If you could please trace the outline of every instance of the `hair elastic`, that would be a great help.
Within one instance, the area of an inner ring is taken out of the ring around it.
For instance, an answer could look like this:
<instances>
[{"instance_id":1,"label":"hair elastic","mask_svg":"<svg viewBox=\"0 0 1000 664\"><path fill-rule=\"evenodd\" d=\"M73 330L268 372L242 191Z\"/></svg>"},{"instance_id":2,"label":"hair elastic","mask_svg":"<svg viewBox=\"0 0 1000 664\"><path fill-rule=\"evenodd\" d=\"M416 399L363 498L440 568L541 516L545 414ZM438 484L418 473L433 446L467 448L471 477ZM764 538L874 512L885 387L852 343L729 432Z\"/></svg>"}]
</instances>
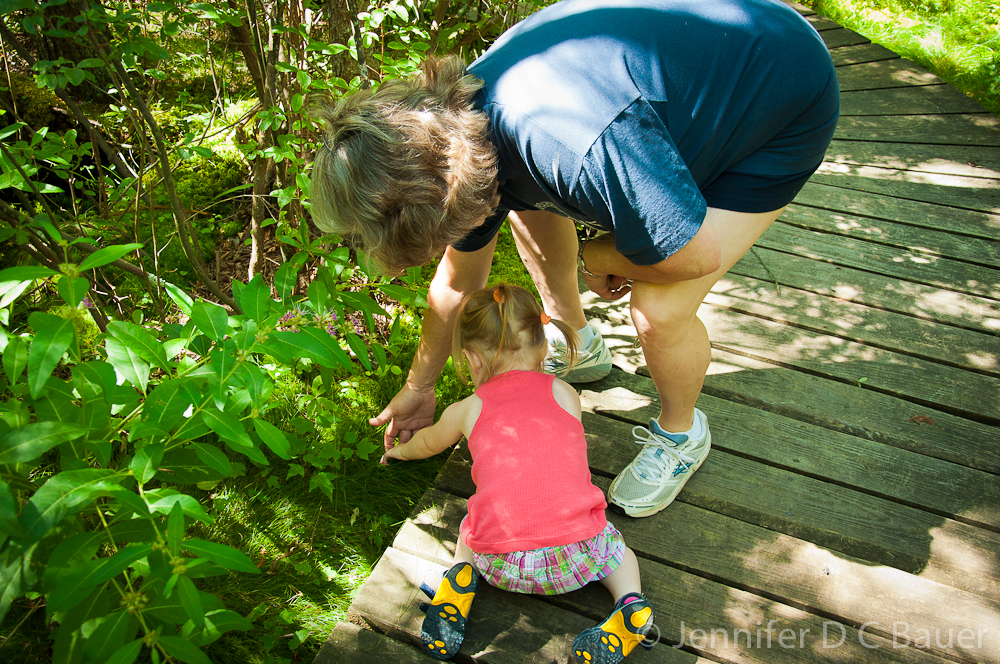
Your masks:
<instances>
[{"instance_id":1,"label":"hair elastic","mask_svg":"<svg viewBox=\"0 0 1000 664\"><path fill-rule=\"evenodd\" d=\"M543 325L547 325L551 320L551 317L543 311L540 316L541 322Z\"/></svg>"},{"instance_id":2,"label":"hair elastic","mask_svg":"<svg viewBox=\"0 0 1000 664\"><path fill-rule=\"evenodd\" d=\"M493 293L493 298L498 304L502 304L506 298L500 293L500 288L496 288Z\"/></svg>"}]
</instances>

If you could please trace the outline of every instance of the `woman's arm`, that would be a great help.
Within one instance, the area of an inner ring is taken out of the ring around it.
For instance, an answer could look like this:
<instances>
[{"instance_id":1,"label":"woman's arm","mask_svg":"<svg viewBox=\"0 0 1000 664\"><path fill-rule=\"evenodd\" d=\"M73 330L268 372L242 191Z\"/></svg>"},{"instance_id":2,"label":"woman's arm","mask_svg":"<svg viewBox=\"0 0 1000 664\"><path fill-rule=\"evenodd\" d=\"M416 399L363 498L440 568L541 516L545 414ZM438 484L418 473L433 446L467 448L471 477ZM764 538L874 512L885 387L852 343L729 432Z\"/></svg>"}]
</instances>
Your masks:
<instances>
[{"instance_id":1,"label":"woman's arm","mask_svg":"<svg viewBox=\"0 0 1000 664\"><path fill-rule=\"evenodd\" d=\"M399 444L387 450L382 461L391 458L403 460L411 460L427 458L435 455L452 446L471 430L470 421L474 423L482 404L478 396L473 395L446 408L439 420L431 426L418 430L408 442Z\"/></svg>"},{"instance_id":2,"label":"woman's arm","mask_svg":"<svg viewBox=\"0 0 1000 664\"><path fill-rule=\"evenodd\" d=\"M368 422L374 427L388 424L384 436L384 444L388 451L397 440L405 444L417 431L432 424L436 400L433 387L451 353L452 331L459 308L466 294L483 287L488 277L496 242L496 238L476 252L460 252L450 247L446 249L429 287L428 306L423 319L421 339L405 384L385 409Z\"/></svg>"}]
</instances>

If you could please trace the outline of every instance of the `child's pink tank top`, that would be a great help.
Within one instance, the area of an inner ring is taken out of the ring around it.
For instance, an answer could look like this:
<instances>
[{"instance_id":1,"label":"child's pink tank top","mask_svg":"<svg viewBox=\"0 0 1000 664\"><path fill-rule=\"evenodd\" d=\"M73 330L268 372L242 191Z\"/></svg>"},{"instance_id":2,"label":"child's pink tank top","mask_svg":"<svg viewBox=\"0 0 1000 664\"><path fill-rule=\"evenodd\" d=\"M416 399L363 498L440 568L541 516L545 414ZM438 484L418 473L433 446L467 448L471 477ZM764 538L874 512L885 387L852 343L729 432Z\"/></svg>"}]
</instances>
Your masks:
<instances>
[{"instance_id":1,"label":"child's pink tank top","mask_svg":"<svg viewBox=\"0 0 1000 664\"><path fill-rule=\"evenodd\" d=\"M552 392L553 376L534 371L509 371L495 377L476 390L484 405L469 439L469 447L473 457L472 476L478 491L468 500L468 519L466 523L466 543L476 553L506 553L574 543L598 535L606 525L604 492L592 484L582 423L557 403Z\"/></svg>"}]
</instances>

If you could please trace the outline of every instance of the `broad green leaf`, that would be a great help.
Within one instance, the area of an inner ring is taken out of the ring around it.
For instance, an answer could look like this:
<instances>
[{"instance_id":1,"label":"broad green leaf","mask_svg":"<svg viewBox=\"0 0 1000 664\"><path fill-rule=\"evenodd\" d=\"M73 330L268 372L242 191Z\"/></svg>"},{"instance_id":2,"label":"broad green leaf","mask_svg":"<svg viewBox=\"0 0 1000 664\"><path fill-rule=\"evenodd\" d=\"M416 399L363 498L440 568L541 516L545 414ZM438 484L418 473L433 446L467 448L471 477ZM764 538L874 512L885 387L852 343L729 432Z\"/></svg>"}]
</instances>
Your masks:
<instances>
[{"instance_id":1,"label":"broad green leaf","mask_svg":"<svg viewBox=\"0 0 1000 664\"><path fill-rule=\"evenodd\" d=\"M110 399L116 387L116 374L112 366L102 361L92 361L75 365L72 370L73 384L83 399L88 400L101 398Z\"/></svg>"},{"instance_id":2,"label":"broad green leaf","mask_svg":"<svg viewBox=\"0 0 1000 664\"><path fill-rule=\"evenodd\" d=\"M308 298L317 313L321 313L325 310L327 302L329 298L329 291L325 283L321 280L315 280L309 286L307 292Z\"/></svg>"},{"instance_id":3,"label":"broad green leaf","mask_svg":"<svg viewBox=\"0 0 1000 664\"><path fill-rule=\"evenodd\" d=\"M193 404L190 380L176 379L163 382L152 390L146 400L144 408L144 423L148 425L154 430L165 434L176 428L182 423L184 414Z\"/></svg>"},{"instance_id":4,"label":"broad green leaf","mask_svg":"<svg viewBox=\"0 0 1000 664\"><path fill-rule=\"evenodd\" d=\"M114 245L100 249L87 257L79 265L79 270L84 271L109 264L121 258L131 252L144 246L142 243L132 243L124 245Z\"/></svg>"},{"instance_id":5,"label":"broad green leaf","mask_svg":"<svg viewBox=\"0 0 1000 664\"><path fill-rule=\"evenodd\" d=\"M122 508L143 517L148 517L150 513L148 504L141 496L134 492L123 487L106 492L109 497L121 503L122 507L115 515L120 517L123 513ZM125 525L131 525L134 529L141 528L147 528L151 527L150 521L143 519L130 519L114 526ZM122 534L124 535L127 541L136 541L133 539L129 539L129 531ZM139 537L139 539L145 540L147 537Z\"/></svg>"},{"instance_id":6,"label":"broad green leaf","mask_svg":"<svg viewBox=\"0 0 1000 664\"><path fill-rule=\"evenodd\" d=\"M105 341L105 348L108 356L108 360L114 368L118 376L127 381L144 393L147 387L150 373L150 366L137 351L133 350L129 345L116 338L108 337Z\"/></svg>"},{"instance_id":7,"label":"broad green leaf","mask_svg":"<svg viewBox=\"0 0 1000 664\"><path fill-rule=\"evenodd\" d=\"M28 360L28 383L32 398L37 399L51 374L75 339L75 330L72 322L58 316L37 312L33 312L27 320L36 333L29 349Z\"/></svg>"},{"instance_id":8,"label":"broad green leaf","mask_svg":"<svg viewBox=\"0 0 1000 664\"><path fill-rule=\"evenodd\" d=\"M169 655L187 664L212 664L211 660L195 645L180 637L172 636L162 636L159 641Z\"/></svg>"},{"instance_id":9,"label":"broad green leaf","mask_svg":"<svg viewBox=\"0 0 1000 664\"><path fill-rule=\"evenodd\" d=\"M143 638L138 638L120 648L109 658L105 664L133 664L138 657L144 642Z\"/></svg>"},{"instance_id":10,"label":"broad green leaf","mask_svg":"<svg viewBox=\"0 0 1000 664\"><path fill-rule=\"evenodd\" d=\"M16 518L18 507L17 503L7 484L4 480L0 480L0 534L21 538L24 534L23 528Z\"/></svg>"},{"instance_id":11,"label":"broad green leaf","mask_svg":"<svg viewBox=\"0 0 1000 664\"><path fill-rule=\"evenodd\" d=\"M5 616L13 600L22 594L22 589L21 558L14 556L10 562L6 562L0 558L0 621Z\"/></svg>"},{"instance_id":12,"label":"broad green leaf","mask_svg":"<svg viewBox=\"0 0 1000 664\"><path fill-rule=\"evenodd\" d=\"M372 368L371 361L368 352L368 347L359 336L352 332L347 332L346 337L349 346L364 367L369 370Z\"/></svg>"},{"instance_id":13,"label":"broad green leaf","mask_svg":"<svg viewBox=\"0 0 1000 664\"><path fill-rule=\"evenodd\" d=\"M168 370L168 359L164 347L149 330L129 322L117 321L110 321L108 325L108 334L126 345L143 359L153 364L164 371Z\"/></svg>"},{"instance_id":14,"label":"broad green leaf","mask_svg":"<svg viewBox=\"0 0 1000 664\"><path fill-rule=\"evenodd\" d=\"M357 293L345 291L338 291L337 295L343 305L364 313L384 316L388 316L387 312L371 298L367 295L363 293Z\"/></svg>"},{"instance_id":15,"label":"broad green leaf","mask_svg":"<svg viewBox=\"0 0 1000 664\"><path fill-rule=\"evenodd\" d=\"M125 609L121 609L107 616L93 632L87 640L84 650L85 656L91 661L103 664L126 643L134 639L139 626L138 620Z\"/></svg>"},{"instance_id":16,"label":"broad green leaf","mask_svg":"<svg viewBox=\"0 0 1000 664\"><path fill-rule=\"evenodd\" d=\"M382 284L377 286L378 289L399 302L415 306L426 306L426 292L423 294L401 286L389 284Z\"/></svg>"},{"instance_id":17,"label":"broad green leaf","mask_svg":"<svg viewBox=\"0 0 1000 664\"><path fill-rule=\"evenodd\" d=\"M205 613L205 623L200 630L196 629L192 621L187 622L181 632L182 636L202 648L214 642L225 633L233 630L246 631L253 628L252 623L235 612L230 610L217 610Z\"/></svg>"},{"instance_id":18,"label":"broad green leaf","mask_svg":"<svg viewBox=\"0 0 1000 664\"><path fill-rule=\"evenodd\" d=\"M26 280L22 281L16 281L0 282L0 310L7 307L14 302L35 282L31 280ZM0 237L2 237L2 229L0 229Z\"/></svg>"},{"instance_id":19,"label":"broad green leaf","mask_svg":"<svg viewBox=\"0 0 1000 664\"><path fill-rule=\"evenodd\" d=\"M120 477L115 471L102 469L82 469L76 470L64 471L50 478L42 487L38 489L23 509L19 518L22 525L34 540L41 539L49 530L66 516L79 510L95 498L119 486L117 482Z\"/></svg>"},{"instance_id":20,"label":"broad green leaf","mask_svg":"<svg viewBox=\"0 0 1000 664\"><path fill-rule=\"evenodd\" d=\"M264 350L275 355L276 359L286 363L297 358L306 358L322 366L332 367L337 364L335 356L327 345L308 334L301 332L280 331L271 333L263 346Z\"/></svg>"},{"instance_id":21,"label":"broad green leaf","mask_svg":"<svg viewBox=\"0 0 1000 664\"><path fill-rule=\"evenodd\" d=\"M78 425L61 422L43 421L10 430L0 440L0 464L7 464L34 460L53 447L64 442L77 439L87 434L89 430Z\"/></svg>"},{"instance_id":22,"label":"broad green leaf","mask_svg":"<svg viewBox=\"0 0 1000 664\"><path fill-rule=\"evenodd\" d=\"M90 284L88 280L81 277L71 278L64 275L60 279L57 285L57 291L62 299L71 307L75 307L83 300L90 288Z\"/></svg>"},{"instance_id":23,"label":"broad green leaf","mask_svg":"<svg viewBox=\"0 0 1000 664\"><path fill-rule=\"evenodd\" d=\"M171 553L175 558L179 555L184 538L185 528L183 509L180 503L174 503L168 518L168 543Z\"/></svg>"},{"instance_id":24,"label":"broad green leaf","mask_svg":"<svg viewBox=\"0 0 1000 664\"><path fill-rule=\"evenodd\" d=\"M258 419L254 419L253 422L254 429L268 448L282 459L287 460L291 459L290 448L290 444L284 433L279 429L273 425L263 420Z\"/></svg>"},{"instance_id":25,"label":"broad green leaf","mask_svg":"<svg viewBox=\"0 0 1000 664\"><path fill-rule=\"evenodd\" d=\"M230 476L233 471L232 464L223 452L213 445L205 443L200 443L196 442L191 445L200 460L217 472L226 477Z\"/></svg>"},{"instance_id":26,"label":"broad green leaf","mask_svg":"<svg viewBox=\"0 0 1000 664\"><path fill-rule=\"evenodd\" d=\"M169 477L172 484L195 484L203 482L216 481L228 476L219 472L200 459L195 449L191 447L173 449L166 453L160 465L162 477ZM206 425L203 429L205 435L212 434Z\"/></svg>"},{"instance_id":27,"label":"broad green leaf","mask_svg":"<svg viewBox=\"0 0 1000 664\"><path fill-rule=\"evenodd\" d=\"M228 313L224 308L216 304L202 300L193 304L191 311L191 318L199 329L214 341L222 341L228 328Z\"/></svg>"},{"instance_id":28,"label":"broad green leaf","mask_svg":"<svg viewBox=\"0 0 1000 664\"><path fill-rule=\"evenodd\" d=\"M165 451L165 446L161 443L156 444L147 444L138 449L133 457L129 466L132 473L140 485L144 485L148 482L153 479L157 472Z\"/></svg>"},{"instance_id":29,"label":"broad green leaf","mask_svg":"<svg viewBox=\"0 0 1000 664\"><path fill-rule=\"evenodd\" d=\"M61 579L48 597L48 608L54 611L65 611L73 607L87 596L92 589L112 579L124 571L134 562L148 555L152 549L152 544L138 544L121 549L112 556L89 561L77 567Z\"/></svg>"},{"instance_id":30,"label":"broad green leaf","mask_svg":"<svg viewBox=\"0 0 1000 664\"><path fill-rule=\"evenodd\" d=\"M253 279L244 287L240 295L239 302L241 309L247 317L259 323L267 318L272 312L274 303L271 299L270 290L263 280L260 275L255 275Z\"/></svg>"},{"instance_id":31,"label":"broad green leaf","mask_svg":"<svg viewBox=\"0 0 1000 664\"><path fill-rule=\"evenodd\" d=\"M11 337L2 355L3 369L8 379L12 384L17 382L27 365L28 359L28 342L20 337Z\"/></svg>"},{"instance_id":32,"label":"broad green leaf","mask_svg":"<svg viewBox=\"0 0 1000 664\"><path fill-rule=\"evenodd\" d=\"M0 283L12 281L22 281L40 279L56 275L59 273L49 268L41 266L20 266L0 270Z\"/></svg>"},{"instance_id":33,"label":"broad green leaf","mask_svg":"<svg viewBox=\"0 0 1000 664\"><path fill-rule=\"evenodd\" d=\"M255 574L260 573L260 569L253 563L251 559L239 550L222 544L196 539L191 539L184 542L182 548L198 555L222 567L235 571Z\"/></svg>"},{"instance_id":34,"label":"broad green leaf","mask_svg":"<svg viewBox=\"0 0 1000 664\"><path fill-rule=\"evenodd\" d=\"M297 282L299 266L296 262L290 261L281 265L275 273L274 278L274 284L275 290L279 298L283 300L290 296Z\"/></svg>"},{"instance_id":35,"label":"broad green leaf","mask_svg":"<svg viewBox=\"0 0 1000 664\"><path fill-rule=\"evenodd\" d=\"M165 281L160 283L167 293L170 298L182 313L190 316L192 311L193 301L191 297L179 287L171 283Z\"/></svg>"},{"instance_id":36,"label":"broad green leaf","mask_svg":"<svg viewBox=\"0 0 1000 664\"><path fill-rule=\"evenodd\" d=\"M302 332L317 341L330 353L337 364L346 369L352 369L352 363L349 356L340 346L335 337L331 336L327 331L314 327L305 327Z\"/></svg>"},{"instance_id":37,"label":"broad green leaf","mask_svg":"<svg viewBox=\"0 0 1000 664\"><path fill-rule=\"evenodd\" d=\"M196 626L200 626L204 624L204 609L198 591L193 582L188 576L182 574L178 576L177 589L180 594L181 602L190 619L194 622Z\"/></svg>"},{"instance_id":38,"label":"broad green leaf","mask_svg":"<svg viewBox=\"0 0 1000 664\"><path fill-rule=\"evenodd\" d=\"M175 504L180 503L185 515L204 523L212 523L214 519L206 514L204 510L197 500L191 496L175 492L157 499L149 505L151 510L165 515L169 515ZM152 494L156 495L156 492L151 491L146 494L148 495Z\"/></svg>"},{"instance_id":39,"label":"broad green leaf","mask_svg":"<svg viewBox=\"0 0 1000 664\"><path fill-rule=\"evenodd\" d=\"M254 445L238 417L228 412L209 407L202 411L202 415L207 425L224 441L229 444L234 445L237 450L243 451L239 448L253 448Z\"/></svg>"}]
</instances>

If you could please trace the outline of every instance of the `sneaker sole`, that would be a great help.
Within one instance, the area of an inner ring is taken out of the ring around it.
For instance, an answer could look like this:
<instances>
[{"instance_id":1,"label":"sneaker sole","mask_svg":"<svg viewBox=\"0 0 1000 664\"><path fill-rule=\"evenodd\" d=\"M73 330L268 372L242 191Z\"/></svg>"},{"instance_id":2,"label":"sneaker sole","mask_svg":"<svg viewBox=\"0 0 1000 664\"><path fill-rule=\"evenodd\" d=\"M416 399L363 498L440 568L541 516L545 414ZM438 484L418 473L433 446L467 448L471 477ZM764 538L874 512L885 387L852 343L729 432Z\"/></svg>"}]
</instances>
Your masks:
<instances>
[{"instance_id":1,"label":"sneaker sole","mask_svg":"<svg viewBox=\"0 0 1000 664\"><path fill-rule=\"evenodd\" d=\"M478 589L478 574L471 565L467 564L457 570L451 569L444 578L432 602L427 608L427 614L423 622L421 633L421 640L428 654L439 660L450 659L457 653L464 639L464 631L470 608Z\"/></svg>"},{"instance_id":2,"label":"sneaker sole","mask_svg":"<svg viewBox=\"0 0 1000 664\"><path fill-rule=\"evenodd\" d=\"M651 516L663 510L671 504L677 497L686 484L697 470L699 470L707 458L711 450L711 438L709 433L706 453L704 457L691 469L670 498L665 502L640 511L628 511L631 509L613 502L613 498L609 496L609 507L616 513L636 518Z\"/></svg>"}]
</instances>

